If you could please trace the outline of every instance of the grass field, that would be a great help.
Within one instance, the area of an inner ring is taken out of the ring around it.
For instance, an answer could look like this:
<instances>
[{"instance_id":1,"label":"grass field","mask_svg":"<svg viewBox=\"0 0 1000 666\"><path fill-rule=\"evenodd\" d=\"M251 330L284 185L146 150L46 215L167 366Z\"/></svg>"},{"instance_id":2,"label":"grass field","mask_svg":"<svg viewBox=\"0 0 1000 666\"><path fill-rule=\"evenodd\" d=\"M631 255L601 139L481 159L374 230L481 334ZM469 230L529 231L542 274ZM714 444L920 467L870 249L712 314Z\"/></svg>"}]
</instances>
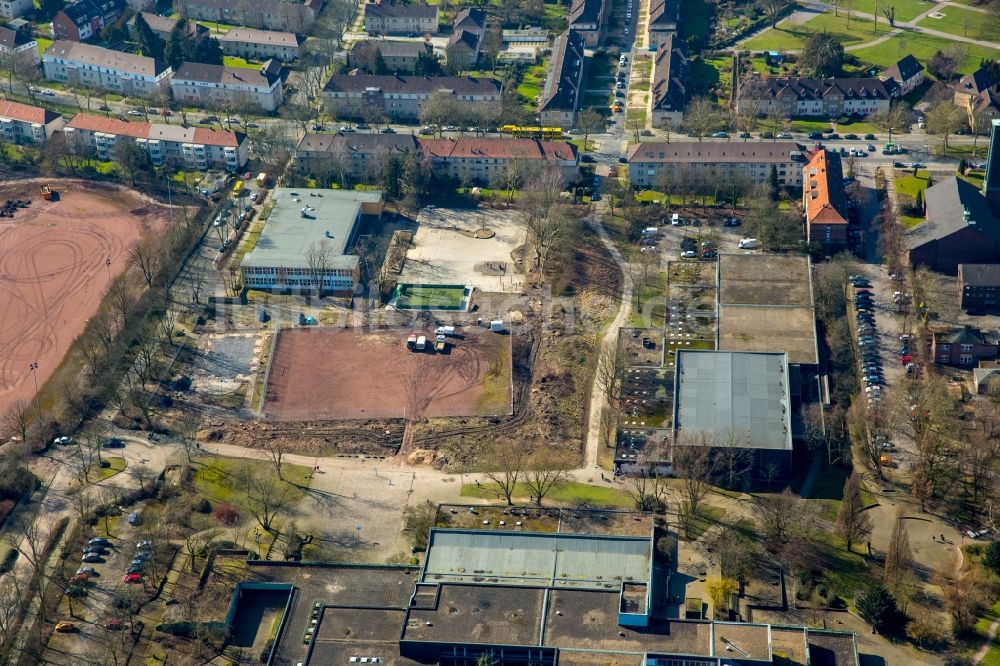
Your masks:
<instances>
[{"instance_id":1,"label":"grass field","mask_svg":"<svg viewBox=\"0 0 1000 666\"><path fill-rule=\"evenodd\" d=\"M610 487L594 486L577 482L569 482L556 485L545 498L546 501L558 502L576 505L586 502L594 507L603 508L634 508L636 503L623 492ZM499 488L496 484L488 483L481 486L473 484L464 484L461 489L461 496L488 499L495 499ZM520 482L515 486L514 497L522 501L527 500L532 493L526 484Z\"/></svg>"},{"instance_id":2,"label":"grass field","mask_svg":"<svg viewBox=\"0 0 1000 666\"><path fill-rule=\"evenodd\" d=\"M400 285L397 289L396 295L397 297L396 306L402 309L434 309L439 308L458 309L461 305L465 289L461 287L410 285Z\"/></svg>"},{"instance_id":3,"label":"grass field","mask_svg":"<svg viewBox=\"0 0 1000 666\"><path fill-rule=\"evenodd\" d=\"M239 57L229 56L223 56L223 65L229 67L255 69L260 68L260 64L251 62Z\"/></svg>"},{"instance_id":4,"label":"grass field","mask_svg":"<svg viewBox=\"0 0 1000 666\"><path fill-rule=\"evenodd\" d=\"M904 173L908 175L898 175L904 172L898 170L894 185L900 205L914 201L918 192L925 192L928 186L928 172L919 169L915 177L911 170ZM900 222L908 228L915 226L925 219L921 216L900 212Z\"/></svg>"},{"instance_id":5,"label":"grass field","mask_svg":"<svg viewBox=\"0 0 1000 666\"><path fill-rule=\"evenodd\" d=\"M542 62L526 69L521 82L517 87L517 91L522 97L526 103L534 103L540 93L545 81L548 63L547 59Z\"/></svg>"},{"instance_id":6,"label":"grass field","mask_svg":"<svg viewBox=\"0 0 1000 666\"><path fill-rule=\"evenodd\" d=\"M124 470L128 466L126 461L123 457L114 456L110 457L103 457L102 460L108 464L108 467L101 467L92 469L88 478L93 483L98 483Z\"/></svg>"},{"instance_id":7,"label":"grass field","mask_svg":"<svg viewBox=\"0 0 1000 666\"><path fill-rule=\"evenodd\" d=\"M248 466L255 477L260 478L274 475L276 471L271 461L214 457L194 458L194 486L201 495L213 502L226 502L241 507L246 507L247 498L245 490L239 487L238 478L244 466ZM312 471L306 466L286 463L282 463L281 467L283 480L295 487L289 506L305 497L303 488L308 488Z\"/></svg>"},{"instance_id":8,"label":"grass field","mask_svg":"<svg viewBox=\"0 0 1000 666\"><path fill-rule=\"evenodd\" d=\"M795 25L786 20L779 23L777 27L767 31L743 44L745 48L756 51L785 51L801 49L804 42L810 35L819 32L825 32L835 37L846 46L873 40L888 31L887 26L877 33L873 31L874 26L871 20L854 17L848 23L846 13L836 17L832 12L819 15L803 24Z\"/></svg>"},{"instance_id":9,"label":"grass field","mask_svg":"<svg viewBox=\"0 0 1000 666\"><path fill-rule=\"evenodd\" d=\"M928 9L932 8L934 4L920 0L895 0L891 3L895 8L895 17L897 21L909 21ZM851 6L854 11L873 15L878 13L880 20L880 26L887 24L881 13L884 3L877 0L853 0Z\"/></svg>"},{"instance_id":10,"label":"grass field","mask_svg":"<svg viewBox=\"0 0 1000 666\"><path fill-rule=\"evenodd\" d=\"M43 54L53 42L53 40L39 37L36 40L39 53Z\"/></svg>"},{"instance_id":11,"label":"grass field","mask_svg":"<svg viewBox=\"0 0 1000 666\"><path fill-rule=\"evenodd\" d=\"M850 52L857 58L880 67L888 67L907 54L911 54L921 62L928 62L938 50L942 50L954 43L949 40L907 31L880 44ZM959 74L968 73L976 69L983 58L1000 58L1000 51L967 43L969 54L959 67Z\"/></svg>"},{"instance_id":12,"label":"grass field","mask_svg":"<svg viewBox=\"0 0 1000 666\"><path fill-rule=\"evenodd\" d=\"M982 12L964 8L947 6L940 12L945 18L926 18L920 21L917 26L940 31L959 36L990 41L996 41L989 29L986 20L986 15Z\"/></svg>"}]
</instances>

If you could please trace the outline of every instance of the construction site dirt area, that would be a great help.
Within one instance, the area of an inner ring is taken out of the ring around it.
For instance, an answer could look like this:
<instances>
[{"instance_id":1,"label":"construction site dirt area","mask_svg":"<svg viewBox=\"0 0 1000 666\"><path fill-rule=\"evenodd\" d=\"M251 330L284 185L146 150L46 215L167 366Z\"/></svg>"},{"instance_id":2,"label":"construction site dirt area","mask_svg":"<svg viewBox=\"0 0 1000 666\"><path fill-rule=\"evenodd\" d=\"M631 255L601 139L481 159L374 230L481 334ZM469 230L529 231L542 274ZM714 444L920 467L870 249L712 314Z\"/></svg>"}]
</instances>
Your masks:
<instances>
[{"instance_id":1,"label":"construction site dirt area","mask_svg":"<svg viewBox=\"0 0 1000 666\"><path fill-rule=\"evenodd\" d=\"M444 351L434 351L435 340L434 329L420 330L397 328L371 330L332 328L288 329L279 332L269 370L263 411L266 418L278 420L314 420L442 417L509 414L511 410L511 335L478 329L457 331L448 337ZM422 351L407 346L410 334L426 337L426 348Z\"/></svg>"},{"instance_id":2,"label":"construction site dirt area","mask_svg":"<svg viewBox=\"0 0 1000 666\"><path fill-rule=\"evenodd\" d=\"M131 190L76 180L42 180L5 181L0 186L0 202L19 199L31 202L0 218L0 311L4 315L0 324L0 415L18 401L29 401L35 390L35 378L40 387L52 374L75 338L82 332L89 318L96 312L112 278L127 267L129 250L146 229L160 230L168 217L168 209ZM52 198L43 200L43 185L49 184ZM37 379L31 375L33 364L37 364Z\"/></svg>"}]
</instances>

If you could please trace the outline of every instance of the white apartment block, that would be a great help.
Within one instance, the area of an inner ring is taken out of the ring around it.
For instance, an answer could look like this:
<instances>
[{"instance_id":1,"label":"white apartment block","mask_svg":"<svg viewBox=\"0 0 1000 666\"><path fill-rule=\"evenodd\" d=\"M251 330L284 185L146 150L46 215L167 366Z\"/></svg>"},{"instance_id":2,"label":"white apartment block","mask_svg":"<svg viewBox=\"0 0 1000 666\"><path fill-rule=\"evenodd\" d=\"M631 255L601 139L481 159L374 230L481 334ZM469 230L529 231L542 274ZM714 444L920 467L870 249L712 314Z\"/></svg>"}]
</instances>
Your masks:
<instances>
[{"instance_id":1,"label":"white apartment block","mask_svg":"<svg viewBox=\"0 0 1000 666\"><path fill-rule=\"evenodd\" d=\"M60 40L53 43L41 57L46 80L105 90L124 95L150 97L167 93L171 67L150 57L129 54L81 43Z\"/></svg>"}]
</instances>

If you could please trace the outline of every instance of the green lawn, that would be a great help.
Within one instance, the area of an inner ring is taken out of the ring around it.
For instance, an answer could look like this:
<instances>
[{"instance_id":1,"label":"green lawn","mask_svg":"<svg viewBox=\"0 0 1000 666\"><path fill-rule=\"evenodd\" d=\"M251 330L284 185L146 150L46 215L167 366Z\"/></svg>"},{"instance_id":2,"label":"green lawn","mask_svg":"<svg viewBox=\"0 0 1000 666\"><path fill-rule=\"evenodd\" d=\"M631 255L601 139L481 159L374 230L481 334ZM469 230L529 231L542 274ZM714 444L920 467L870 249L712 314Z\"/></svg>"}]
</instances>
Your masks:
<instances>
[{"instance_id":1,"label":"green lawn","mask_svg":"<svg viewBox=\"0 0 1000 666\"><path fill-rule=\"evenodd\" d=\"M586 501L594 507L615 508L635 508L635 502L621 491L613 488L601 486L594 486L577 482L567 482L556 486L546 495L545 500L576 505ZM461 489L461 497L475 497L485 499L495 499L498 488L497 484L488 483L481 486L473 484L464 484ZM532 493L526 484L519 482L516 486L513 494L516 499L526 501Z\"/></svg>"},{"instance_id":2,"label":"green lawn","mask_svg":"<svg viewBox=\"0 0 1000 666\"><path fill-rule=\"evenodd\" d=\"M911 170L897 170L897 176L895 180L895 188L897 195L905 195L911 199L915 198L918 191L923 192L927 189L927 184L929 173L925 170L917 170L915 177ZM904 173L907 175L899 175Z\"/></svg>"},{"instance_id":3,"label":"green lawn","mask_svg":"<svg viewBox=\"0 0 1000 666\"><path fill-rule=\"evenodd\" d=\"M769 30L743 44L745 48L755 51L785 51L801 49L804 42L810 35L819 32L825 32L835 37L846 46L871 41L889 30L881 27L879 33L873 32L873 21L852 17L849 24L845 13L838 17L829 12L819 15L803 24L793 24L786 20L779 23L777 27Z\"/></svg>"},{"instance_id":4,"label":"green lawn","mask_svg":"<svg viewBox=\"0 0 1000 666\"><path fill-rule=\"evenodd\" d=\"M895 17L897 21L909 21L933 6L932 4L921 0L893 0L892 4L896 12ZM885 4L884 0L852 0L851 5L854 11L875 15L878 6L879 26L886 25L886 21L881 11ZM839 11L843 14L843 8Z\"/></svg>"},{"instance_id":5,"label":"green lawn","mask_svg":"<svg viewBox=\"0 0 1000 666\"><path fill-rule=\"evenodd\" d=\"M526 69L521 82L517 87L517 91L527 103L534 103L538 97L544 84L546 76L548 61L546 60L538 64Z\"/></svg>"},{"instance_id":6,"label":"green lawn","mask_svg":"<svg viewBox=\"0 0 1000 666\"><path fill-rule=\"evenodd\" d=\"M211 32L218 33L225 33L237 26L209 21L197 21L198 24L208 28Z\"/></svg>"},{"instance_id":7,"label":"green lawn","mask_svg":"<svg viewBox=\"0 0 1000 666\"><path fill-rule=\"evenodd\" d=\"M946 39L906 31L889 39L884 43L850 52L856 57L879 67L888 67L909 53L921 62L928 62L938 50L942 50L954 43ZM968 73L976 69L983 58L1000 58L1000 51L971 44L965 44L969 52L968 56L961 64L958 71L962 74Z\"/></svg>"},{"instance_id":8,"label":"green lawn","mask_svg":"<svg viewBox=\"0 0 1000 666\"><path fill-rule=\"evenodd\" d=\"M108 464L108 467L98 467L93 469L89 476L89 480L93 483L98 483L124 470L128 466L126 461L123 457L113 456L111 457L103 457L102 460Z\"/></svg>"},{"instance_id":9,"label":"green lawn","mask_svg":"<svg viewBox=\"0 0 1000 666\"><path fill-rule=\"evenodd\" d=\"M946 6L939 12L945 16L939 19L928 17L920 21L917 26L940 31L959 36L990 41L996 41L992 33L987 25L986 16L983 12L958 7Z\"/></svg>"},{"instance_id":10,"label":"green lawn","mask_svg":"<svg viewBox=\"0 0 1000 666\"><path fill-rule=\"evenodd\" d=\"M223 65L229 67L256 69L260 69L260 64L251 62L239 57L229 56L224 56L223 61Z\"/></svg>"},{"instance_id":11,"label":"green lawn","mask_svg":"<svg viewBox=\"0 0 1000 666\"><path fill-rule=\"evenodd\" d=\"M250 466L254 475L258 477L274 476L275 470L272 461L215 457L194 458L194 486L201 495L213 502L226 502L243 507L246 503L245 491L239 488L237 478L244 465ZM304 498L304 488L308 488L311 477L311 470L306 466L287 463L282 463L281 467L283 479L296 487L292 499L292 504Z\"/></svg>"},{"instance_id":12,"label":"green lawn","mask_svg":"<svg viewBox=\"0 0 1000 666\"><path fill-rule=\"evenodd\" d=\"M39 37L35 39L37 43L39 53L42 54L50 47L54 40Z\"/></svg>"},{"instance_id":13,"label":"green lawn","mask_svg":"<svg viewBox=\"0 0 1000 666\"><path fill-rule=\"evenodd\" d=\"M869 133L880 133L882 130L874 124L862 121L852 121L845 123L834 123L834 130L842 135L846 133L852 133L862 136ZM797 132L810 132L814 131L829 132L831 127L829 121L825 120L817 120L795 119L791 121L791 130Z\"/></svg>"}]
</instances>

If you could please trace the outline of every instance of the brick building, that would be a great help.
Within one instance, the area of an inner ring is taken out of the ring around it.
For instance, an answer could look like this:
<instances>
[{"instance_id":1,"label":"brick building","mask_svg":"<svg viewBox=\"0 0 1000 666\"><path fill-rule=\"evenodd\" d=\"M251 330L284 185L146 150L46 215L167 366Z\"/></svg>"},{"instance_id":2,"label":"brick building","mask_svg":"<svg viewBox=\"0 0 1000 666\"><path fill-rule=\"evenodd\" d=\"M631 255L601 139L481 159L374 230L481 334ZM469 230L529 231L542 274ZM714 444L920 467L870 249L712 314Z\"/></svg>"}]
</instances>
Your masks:
<instances>
[{"instance_id":1,"label":"brick building","mask_svg":"<svg viewBox=\"0 0 1000 666\"><path fill-rule=\"evenodd\" d=\"M983 312L996 309L1000 302L1000 264L958 264L958 292L960 300L960 307L964 310L972 312Z\"/></svg>"},{"instance_id":2,"label":"brick building","mask_svg":"<svg viewBox=\"0 0 1000 666\"><path fill-rule=\"evenodd\" d=\"M821 149L817 151L803 169L803 207L805 211L807 239L808 242L821 244L828 249L847 244L849 223L840 157L838 153Z\"/></svg>"},{"instance_id":3,"label":"brick building","mask_svg":"<svg viewBox=\"0 0 1000 666\"><path fill-rule=\"evenodd\" d=\"M984 332L979 329L971 327L966 327L936 332L932 335L931 346L932 357L936 363L944 365L952 365L971 368L976 366L981 361L989 361L996 360L1000 351L1000 336L996 333Z\"/></svg>"}]
</instances>

